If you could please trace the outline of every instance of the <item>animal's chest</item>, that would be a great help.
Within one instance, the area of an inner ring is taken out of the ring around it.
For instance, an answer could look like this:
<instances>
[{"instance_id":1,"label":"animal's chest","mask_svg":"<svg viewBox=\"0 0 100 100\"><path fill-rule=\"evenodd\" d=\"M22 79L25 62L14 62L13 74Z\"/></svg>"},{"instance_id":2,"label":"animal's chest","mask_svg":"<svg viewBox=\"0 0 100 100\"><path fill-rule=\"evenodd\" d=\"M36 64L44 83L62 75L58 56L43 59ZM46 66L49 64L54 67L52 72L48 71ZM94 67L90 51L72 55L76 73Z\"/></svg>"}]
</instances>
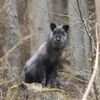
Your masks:
<instances>
[{"instance_id":1,"label":"animal's chest","mask_svg":"<svg viewBox=\"0 0 100 100\"><path fill-rule=\"evenodd\" d=\"M52 67L53 66L54 67L58 65L60 58L60 56L56 55L48 55L50 56L46 59L45 63L46 67Z\"/></svg>"},{"instance_id":2,"label":"animal's chest","mask_svg":"<svg viewBox=\"0 0 100 100\"><path fill-rule=\"evenodd\" d=\"M46 67L47 74L49 74L54 70L55 70L59 62L59 59L56 57L51 57L53 58L48 58L45 63L45 69Z\"/></svg>"},{"instance_id":3,"label":"animal's chest","mask_svg":"<svg viewBox=\"0 0 100 100\"><path fill-rule=\"evenodd\" d=\"M58 59L61 57L54 55L53 55L49 57L49 61L52 63L54 63L60 60Z\"/></svg>"}]
</instances>

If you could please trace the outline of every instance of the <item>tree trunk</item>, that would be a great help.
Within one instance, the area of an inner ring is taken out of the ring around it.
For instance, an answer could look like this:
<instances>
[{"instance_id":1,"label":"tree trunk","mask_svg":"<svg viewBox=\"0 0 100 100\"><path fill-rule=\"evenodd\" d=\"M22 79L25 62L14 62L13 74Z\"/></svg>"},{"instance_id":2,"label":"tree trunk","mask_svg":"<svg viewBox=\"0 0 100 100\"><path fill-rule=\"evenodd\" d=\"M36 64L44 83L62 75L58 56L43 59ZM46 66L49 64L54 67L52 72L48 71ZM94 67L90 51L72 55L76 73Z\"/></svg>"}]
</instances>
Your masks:
<instances>
[{"instance_id":1,"label":"tree trunk","mask_svg":"<svg viewBox=\"0 0 100 100\"><path fill-rule=\"evenodd\" d=\"M68 14L70 15L69 20L71 24L69 36L70 38L70 45L71 47L73 60L72 65L76 71L78 70L79 72L79 70L83 71L84 70L89 69L88 63L90 62L86 59L88 59L87 53L89 53L90 49L90 43L89 38L87 34L83 24L81 20L81 16L79 12L77 1L78 0L70 0L68 3L68 8L69 12ZM82 14L83 19L86 19L88 14L88 10L87 3L85 0L79 0L79 4L80 10Z\"/></svg>"},{"instance_id":2,"label":"tree trunk","mask_svg":"<svg viewBox=\"0 0 100 100\"><path fill-rule=\"evenodd\" d=\"M49 21L48 14L46 11L47 11L47 5L46 0L41 0L41 3L40 0L28 0L28 4L29 16L29 22L30 34L32 35L31 40L31 55L32 55L37 51L39 47L45 40L47 36L45 35L48 35L50 31L49 25Z\"/></svg>"},{"instance_id":3,"label":"tree trunk","mask_svg":"<svg viewBox=\"0 0 100 100\"><path fill-rule=\"evenodd\" d=\"M66 2L64 0L47 0L48 9L51 14L49 15L50 22L53 22L58 24L64 23L64 19L65 17L58 14L64 14L65 16L64 11L65 11L64 5L66 5ZM65 3L65 4L64 4ZM53 13L52 13L53 12Z\"/></svg>"},{"instance_id":4,"label":"tree trunk","mask_svg":"<svg viewBox=\"0 0 100 100\"><path fill-rule=\"evenodd\" d=\"M20 33L18 21L18 16L16 6L16 0L6 0L6 4L7 2L8 4L6 8L5 23L5 27L6 33L5 37L6 45L6 51L5 53L9 50L18 42ZM7 69L8 67L9 76L12 77L13 77L19 74L21 71L22 66L21 65L21 50L20 46L16 48L13 52L8 55L6 55L5 61Z\"/></svg>"}]
</instances>

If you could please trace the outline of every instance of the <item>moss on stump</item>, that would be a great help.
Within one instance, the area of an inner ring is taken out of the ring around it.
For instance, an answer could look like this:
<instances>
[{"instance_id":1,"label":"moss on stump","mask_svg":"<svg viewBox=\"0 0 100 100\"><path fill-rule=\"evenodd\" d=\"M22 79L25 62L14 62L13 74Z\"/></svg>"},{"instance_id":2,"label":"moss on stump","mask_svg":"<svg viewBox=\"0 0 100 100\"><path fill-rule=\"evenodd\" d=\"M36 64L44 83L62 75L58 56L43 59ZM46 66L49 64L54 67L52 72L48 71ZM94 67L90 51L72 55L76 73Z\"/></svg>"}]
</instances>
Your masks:
<instances>
[{"instance_id":1,"label":"moss on stump","mask_svg":"<svg viewBox=\"0 0 100 100\"><path fill-rule=\"evenodd\" d=\"M18 85L13 86L10 88L6 97L5 100L70 100L70 98L68 94L63 90L54 88L55 89L47 88L42 88L42 85L37 83L27 84L23 82L24 83L21 83Z\"/></svg>"}]
</instances>

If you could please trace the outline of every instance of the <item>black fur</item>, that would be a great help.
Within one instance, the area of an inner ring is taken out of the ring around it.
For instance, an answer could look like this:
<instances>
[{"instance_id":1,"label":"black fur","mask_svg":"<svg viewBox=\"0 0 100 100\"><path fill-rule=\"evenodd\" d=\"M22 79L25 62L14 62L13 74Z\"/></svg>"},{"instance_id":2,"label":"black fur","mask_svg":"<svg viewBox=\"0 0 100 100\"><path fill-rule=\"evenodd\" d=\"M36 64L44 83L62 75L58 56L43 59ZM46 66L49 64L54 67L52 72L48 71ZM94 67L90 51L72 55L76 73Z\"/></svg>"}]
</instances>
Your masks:
<instances>
[{"instance_id":1,"label":"black fur","mask_svg":"<svg viewBox=\"0 0 100 100\"><path fill-rule=\"evenodd\" d=\"M49 79L51 82L51 87L54 88L55 88L55 80L57 68L57 66L59 62L61 55L66 44L67 39L66 37L66 33L64 33L68 30L69 26L67 25L63 26L59 26L52 23L51 22L50 27L52 31L49 35L47 41L41 45L38 51L29 59L24 67L23 72L24 77L24 81L27 83L37 82L38 83L42 83L43 88L44 87L47 86Z\"/></svg>"}]
</instances>

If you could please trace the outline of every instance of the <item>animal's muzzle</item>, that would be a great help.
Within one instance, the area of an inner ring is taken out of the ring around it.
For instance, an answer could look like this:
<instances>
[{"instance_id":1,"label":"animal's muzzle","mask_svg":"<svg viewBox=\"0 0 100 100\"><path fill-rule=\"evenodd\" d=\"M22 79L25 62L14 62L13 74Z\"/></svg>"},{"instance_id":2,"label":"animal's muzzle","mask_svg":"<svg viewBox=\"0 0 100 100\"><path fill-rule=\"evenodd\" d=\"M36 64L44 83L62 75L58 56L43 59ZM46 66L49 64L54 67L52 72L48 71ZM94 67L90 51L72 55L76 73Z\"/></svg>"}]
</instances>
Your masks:
<instances>
[{"instance_id":1,"label":"animal's muzzle","mask_svg":"<svg viewBox=\"0 0 100 100\"><path fill-rule=\"evenodd\" d=\"M62 40L58 37L57 39L56 37L56 41L59 42Z\"/></svg>"}]
</instances>

